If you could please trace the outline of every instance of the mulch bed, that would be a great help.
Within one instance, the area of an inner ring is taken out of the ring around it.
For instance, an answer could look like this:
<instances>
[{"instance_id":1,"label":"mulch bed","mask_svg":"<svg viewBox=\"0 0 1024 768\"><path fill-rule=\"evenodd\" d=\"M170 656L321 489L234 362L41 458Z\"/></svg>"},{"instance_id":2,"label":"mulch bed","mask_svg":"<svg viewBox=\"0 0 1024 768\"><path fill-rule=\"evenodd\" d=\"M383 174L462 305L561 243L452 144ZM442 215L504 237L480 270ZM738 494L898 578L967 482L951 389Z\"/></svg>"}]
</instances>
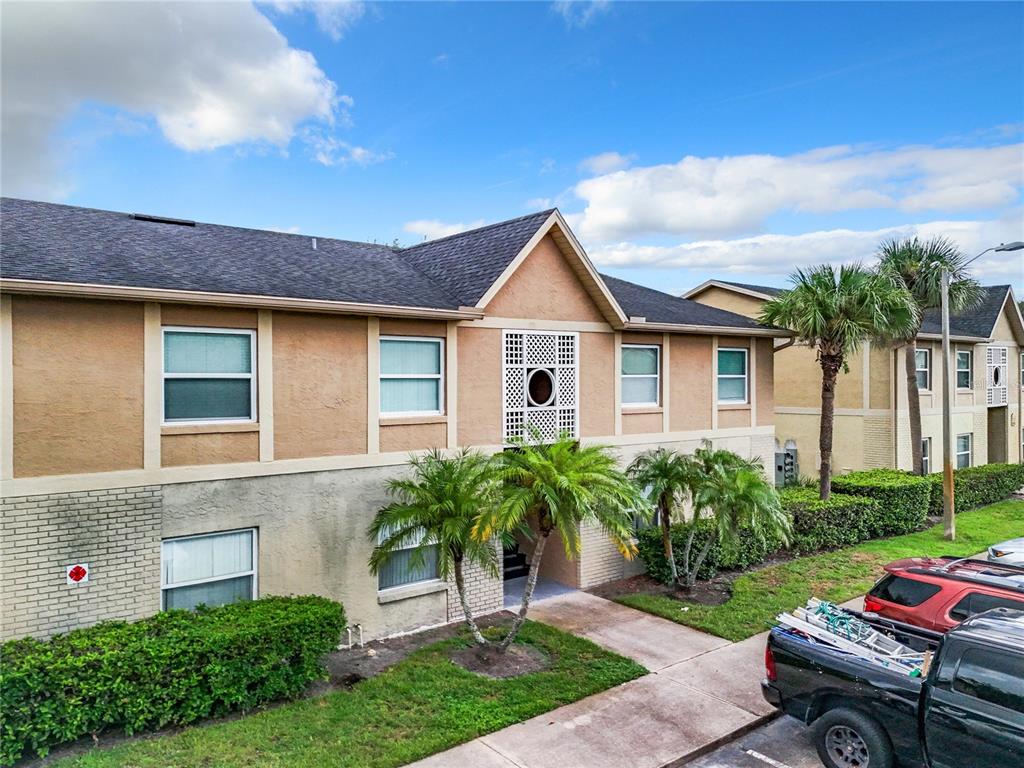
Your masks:
<instances>
[{"instance_id":1,"label":"mulch bed","mask_svg":"<svg viewBox=\"0 0 1024 768\"><path fill-rule=\"evenodd\" d=\"M469 671L489 677L498 679L509 678L544 670L551 666L551 658L540 649L530 645L520 644L513 644L503 653L493 646L483 647L467 647L453 652L450 657L453 662Z\"/></svg>"}]
</instances>

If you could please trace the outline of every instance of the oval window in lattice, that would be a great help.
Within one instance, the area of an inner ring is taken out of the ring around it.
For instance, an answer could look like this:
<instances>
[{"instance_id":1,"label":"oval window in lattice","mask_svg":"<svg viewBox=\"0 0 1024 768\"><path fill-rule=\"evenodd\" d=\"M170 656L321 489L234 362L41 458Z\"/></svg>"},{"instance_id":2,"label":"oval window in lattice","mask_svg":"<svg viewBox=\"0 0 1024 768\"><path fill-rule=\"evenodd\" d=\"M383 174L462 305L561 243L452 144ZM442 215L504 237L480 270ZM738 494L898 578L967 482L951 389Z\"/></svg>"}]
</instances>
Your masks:
<instances>
[{"instance_id":1,"label":"oval window in lattice","mask_svg":"<svg viewBox=\"0 0 1024 768\"><path fill-rule=\"evenodd\" d=\"M529 406L540 407L551 405L555 397L555 384L553 375L548 369L536 368L527 373L527 394Z\"/></svg>"}]
</instances>

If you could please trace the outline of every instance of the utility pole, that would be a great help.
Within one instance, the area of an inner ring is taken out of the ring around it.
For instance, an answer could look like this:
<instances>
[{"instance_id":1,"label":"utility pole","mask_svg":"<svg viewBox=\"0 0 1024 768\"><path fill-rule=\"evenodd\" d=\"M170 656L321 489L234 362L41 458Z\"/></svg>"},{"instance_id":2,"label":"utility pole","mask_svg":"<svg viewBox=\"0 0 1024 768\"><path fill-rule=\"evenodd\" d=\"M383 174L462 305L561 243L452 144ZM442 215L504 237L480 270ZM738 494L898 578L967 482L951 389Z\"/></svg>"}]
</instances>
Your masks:
<instances>
[{"instance_id":1,"label":"utility pole","mask_svg":"<svg viewBox=\"0 0 1024 768\"><path fill-rule=\"evenodd\" d=\"M954 452L952 422L952 389L949 306L949 291L950 277L948 269L943 269L941 277L942 284L941 297L942 346L943 406L943 514L944 538L951 541L955 539L955 511L953 461Z\"/></svg>"}]
</instances>

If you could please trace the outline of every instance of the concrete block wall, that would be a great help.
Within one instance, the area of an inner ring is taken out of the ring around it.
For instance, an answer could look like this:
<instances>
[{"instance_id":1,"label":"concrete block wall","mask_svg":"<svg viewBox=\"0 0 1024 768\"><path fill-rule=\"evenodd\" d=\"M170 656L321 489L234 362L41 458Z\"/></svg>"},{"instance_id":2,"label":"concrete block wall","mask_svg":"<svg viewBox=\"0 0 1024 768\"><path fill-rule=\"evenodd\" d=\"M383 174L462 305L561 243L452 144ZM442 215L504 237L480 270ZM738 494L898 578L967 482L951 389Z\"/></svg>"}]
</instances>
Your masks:
<instances>
[{"instance_id":1,"label":"concrete block wall","mask_svg":"<svg viewBox=\"0 0 1024 768\"><path fill-rule=\"evenodd\" d=\"M864 465L865 469L893 467L893 450L891 416L863 416L863 443Z\"/></svg>"},{"instance_id":2,"label":"concrete block wall","mask_svg":"<svg viewBox=\"0 0 1024 768\"><path fill-rule=\"evenodd\" d=\"M502 610L504 600L503 581L500 575L496 578L492 577L481 567L473 565L464 568L464 582L470 609L475 617ZM448 590L447 614L449 622L464 620L464 614L453 579ZM499 568L502 554L500 543L496 543Z\"/></svg>"},{"instance_id":3,"label":"concrete block wall","mask_svg":"<svg viewBox=\"0 0 1024 768\"><path fill-rule=\"evenodd\" d=\"M5 498L0 505L0 637L7 639L29 635L42 638L109 619L135 620L156 613L160 607L160 543L162 492L159 485L85 492ZM89 563L89 583L67 584L66 567L76 563Z\"/></svg>"}]
</instances>

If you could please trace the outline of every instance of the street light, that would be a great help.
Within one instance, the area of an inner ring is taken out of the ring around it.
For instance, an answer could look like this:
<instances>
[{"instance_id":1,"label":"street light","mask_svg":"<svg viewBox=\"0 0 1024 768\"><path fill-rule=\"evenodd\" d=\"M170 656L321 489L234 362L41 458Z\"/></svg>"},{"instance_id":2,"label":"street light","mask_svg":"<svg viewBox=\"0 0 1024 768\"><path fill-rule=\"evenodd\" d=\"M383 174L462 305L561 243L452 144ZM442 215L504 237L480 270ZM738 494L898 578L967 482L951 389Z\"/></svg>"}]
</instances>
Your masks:
<instances>
[{"instance_id":1,"label":"street light","mask_svg":"<svg viewBox=\"0 0 1024 768\"><path fill-rule=\"evenodd\" d=\"M943 381L943 510L944 535L947 540L955 540L954 493L954 485L952 459L954 452L952 428L952 380L949 319L949 297L950 275L948 270L943 267L941 278L941 302ZM990 251L1003 252L1024 250L1024 242L1016 241L986 249L965 263L965 267Z\"/></svg>"}]
</instances>

